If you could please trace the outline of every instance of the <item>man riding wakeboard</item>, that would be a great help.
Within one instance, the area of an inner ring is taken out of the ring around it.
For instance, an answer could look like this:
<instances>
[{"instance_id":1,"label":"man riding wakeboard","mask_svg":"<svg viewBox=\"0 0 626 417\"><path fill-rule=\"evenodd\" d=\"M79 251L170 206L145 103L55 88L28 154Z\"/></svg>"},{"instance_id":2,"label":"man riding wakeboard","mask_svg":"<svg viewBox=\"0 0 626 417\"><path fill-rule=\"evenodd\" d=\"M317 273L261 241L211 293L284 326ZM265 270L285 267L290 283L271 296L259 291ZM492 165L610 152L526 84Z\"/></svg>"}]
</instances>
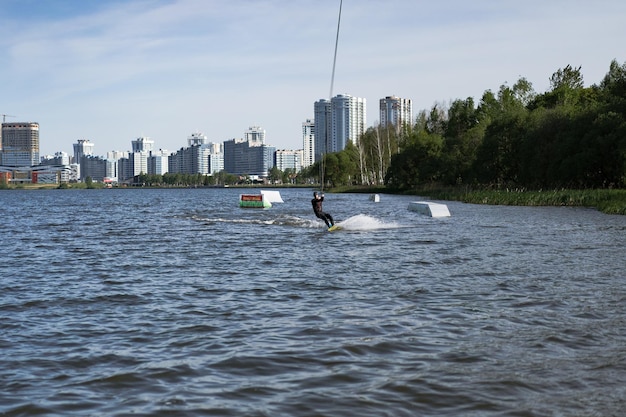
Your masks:
<instances>
[{"instance_id":1,"label":"man riding wakeboard","mask_svg":"<svg viewBox=\"0 0 626 417\"><path fill-rule=\"evenodd\" d=\"M323 211L322 204L324 199L324 195L317 192L313 192L314 197L311 201L314 213L319 218L323 220L328 228L332 227L334 225L334 221L331 215Z\"/></svg>"}]
</instances>

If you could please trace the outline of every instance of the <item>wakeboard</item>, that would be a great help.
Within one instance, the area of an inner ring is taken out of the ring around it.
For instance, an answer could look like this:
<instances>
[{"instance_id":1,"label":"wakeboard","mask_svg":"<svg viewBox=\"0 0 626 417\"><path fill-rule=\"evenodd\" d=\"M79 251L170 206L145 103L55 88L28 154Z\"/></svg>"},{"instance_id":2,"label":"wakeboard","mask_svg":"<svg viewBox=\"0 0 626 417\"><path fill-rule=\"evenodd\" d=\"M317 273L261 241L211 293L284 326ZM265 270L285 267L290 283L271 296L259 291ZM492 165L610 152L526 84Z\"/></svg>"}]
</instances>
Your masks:
<instances>
[{"instance_id":1,"label":"wakeboard","mask_svg":"<svg viewBox=\"0 0 626 417\"><path fill-rule=\"evenodd\" d=\"M341 227L337 225L334 225L328 228L329 233L330 232L334 231L341 230Z\"/></svg>"}]
</instances>

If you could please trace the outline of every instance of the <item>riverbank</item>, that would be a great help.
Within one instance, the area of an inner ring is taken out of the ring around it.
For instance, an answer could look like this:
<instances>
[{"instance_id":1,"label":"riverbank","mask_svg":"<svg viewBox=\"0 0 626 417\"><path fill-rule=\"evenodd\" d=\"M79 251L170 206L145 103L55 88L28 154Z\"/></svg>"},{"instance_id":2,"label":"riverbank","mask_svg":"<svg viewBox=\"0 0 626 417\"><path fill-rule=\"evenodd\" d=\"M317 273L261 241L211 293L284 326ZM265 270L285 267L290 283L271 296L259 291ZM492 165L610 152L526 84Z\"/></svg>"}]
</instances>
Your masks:
<instances>
[{"instance_id":1,"label":"riverbank","mask_svg":"<svg viewBox=\"0 0 626 417\"><path fill-rule=\"evenodd\" d=\"M513 189L495 190L478 190L466 188L427 188L411 190L393 190L383 187L345 187L331 190L335 192L385 193L415 195L433 199L453 201L461 201L466 203L496 205L537 206L574 206L595 208L604 213L626 215L626 190L622 189L576 190L571 189L553 190L538 190L534 191Z\"/></svg>"},{"instance_id":2,"label":"riverbank","mask_svg":"<svg viewBox=\"0 0 626 417\"><path fill-rule=\"evenodd\" d=\"M626 189L607 189L585 190L564 189L558 190L528 190L510 189L496 190L461 188L440 188L428 187L411 190L395 190L381 186L377 187L339 187L325 190L332 193L380 193L414 195L432 199L454 201L476 204L530 206L573 206L594 208L606 214L613 214L626 215ZM230 186L234 188L308 188L312 185L266 185L242 186ZM0 187L6 189L40 189L59 188L58 185L29 185L17 187ZM85 184L79 183L64 186L60 188L87 188ZM98 183L95 188L102 187Z\"/></svg>"}]
</instances>

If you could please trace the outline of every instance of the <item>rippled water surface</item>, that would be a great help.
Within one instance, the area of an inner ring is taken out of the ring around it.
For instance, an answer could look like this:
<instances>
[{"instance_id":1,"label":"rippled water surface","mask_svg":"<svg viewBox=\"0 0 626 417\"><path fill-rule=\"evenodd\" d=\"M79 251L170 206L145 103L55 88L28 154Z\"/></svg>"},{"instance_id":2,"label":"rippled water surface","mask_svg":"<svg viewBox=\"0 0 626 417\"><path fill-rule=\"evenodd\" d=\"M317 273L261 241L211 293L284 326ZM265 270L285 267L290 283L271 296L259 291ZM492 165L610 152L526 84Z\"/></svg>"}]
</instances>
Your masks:
<instances>
[{"instance_id":1,"label":"rippled water surface","mask_svg":"<svg viewBox=\"0 0 626 417\"><path fill-rule=\"evenodd\" d=\"M325 207L345 228L330 234L311 213L311 190L280 190L285 202L267 210L239 209L237 189L0 191L2 257L0 275L0 416L525 416L622 416L626 407L626 217L605 215L591 209L482 206L448 202L451 218L433 219L407 210L408 203L420 197L382 195L378 204L359 194L326 194Z\"/></svg>"}]
</instances>

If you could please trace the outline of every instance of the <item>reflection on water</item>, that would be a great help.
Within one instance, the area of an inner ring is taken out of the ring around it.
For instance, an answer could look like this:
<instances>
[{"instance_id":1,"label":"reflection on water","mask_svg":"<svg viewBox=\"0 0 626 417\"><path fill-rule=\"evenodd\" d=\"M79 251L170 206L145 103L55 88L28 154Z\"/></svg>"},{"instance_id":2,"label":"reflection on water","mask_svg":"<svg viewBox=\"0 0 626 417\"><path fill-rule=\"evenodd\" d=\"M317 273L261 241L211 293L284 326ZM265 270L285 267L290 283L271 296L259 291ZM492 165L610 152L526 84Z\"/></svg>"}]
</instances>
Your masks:
<instances>
[{"instance_id":1,"label":"reflection on water","mask_svg":"<svg viewBox=\"0 0 626 417\"><path fill-rule=\"evenodd\" d=\"M378 204L359 194L327 194L324 207L345 229L330 234L310 210L310 190L280 190L285 202L267 210L239 209L237 189L3 191L0 195L4 255L0 273L0 414L10 416L43 415L108 415L395 416L440 415L487 416L620 415L626 405L626 362L625 217L604 215L590 209L480 206L448 202L451 218L433 219L406 210L417 197L382 195Z\"/></svg>"}]
</instances>

